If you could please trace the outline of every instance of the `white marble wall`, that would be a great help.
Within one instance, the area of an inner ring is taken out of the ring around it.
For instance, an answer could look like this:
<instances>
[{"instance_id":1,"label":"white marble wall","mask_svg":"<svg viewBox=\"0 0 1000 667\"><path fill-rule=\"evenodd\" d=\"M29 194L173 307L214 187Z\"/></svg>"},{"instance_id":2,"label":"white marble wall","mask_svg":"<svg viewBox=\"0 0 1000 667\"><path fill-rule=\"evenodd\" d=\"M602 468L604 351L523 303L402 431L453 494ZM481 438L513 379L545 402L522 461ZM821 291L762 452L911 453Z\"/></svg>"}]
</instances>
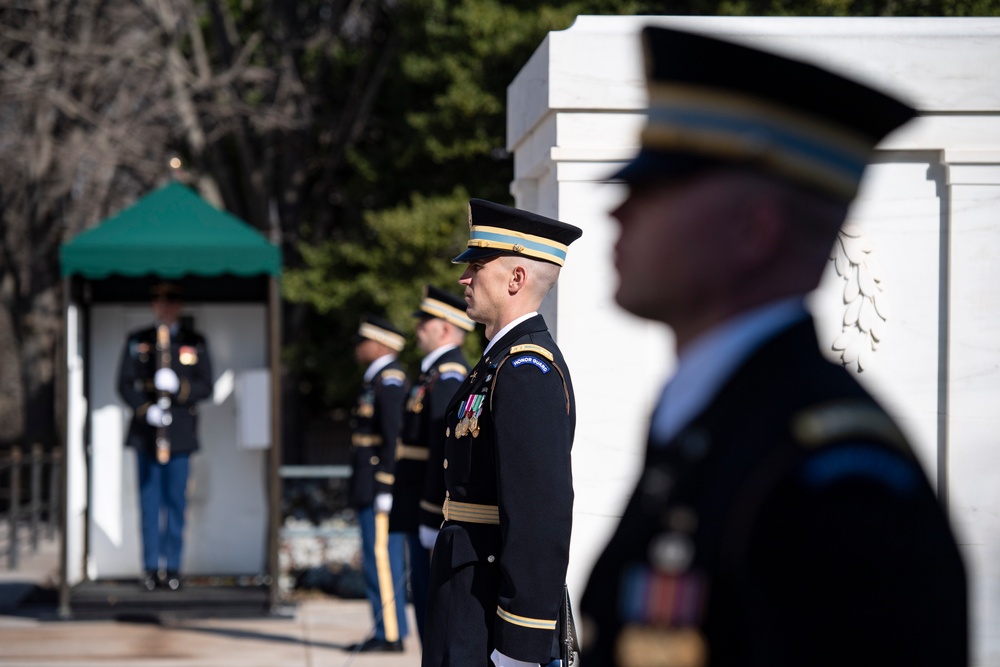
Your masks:
<instances>
[{"instance_id":1,"label":"white marble wall","mask_svg":"<svg viewBox=\"0 0 1000 667\"><path fill-rule=\"evenodd\" d=\"M1000 19L748 18L724 17L579 17L571 29L550 33L508 89L508 149L515 154L515 179L511 187L519 206L577 224L585 235L571 247L558 292L545 306L574 377L580 416L573 468L577 495L570 573L571 590L581 592L591 566L630 492L639 467L648 412L673 363L669 330L626 315L612 299L616 279L609 257L615 229L607 213L623 195L621 186L603 181L635 152L645 101L638 31L650 22L698 30L811 60L904 96L919 109L922 116L884 140L851 213L852 254L866 258L863 280L879 277L880 342L860 355L860 380L882 399L907 430L950 512L970 569L974 631L974 665L1000 665L1000 321L1000 66ZM822 342L836 360L842 352L832 348L853 314L845 300L845 281L832 265L811 301ZM848 348L849 367L857 370L857 348Z\"/></svg>"}]
</instances>

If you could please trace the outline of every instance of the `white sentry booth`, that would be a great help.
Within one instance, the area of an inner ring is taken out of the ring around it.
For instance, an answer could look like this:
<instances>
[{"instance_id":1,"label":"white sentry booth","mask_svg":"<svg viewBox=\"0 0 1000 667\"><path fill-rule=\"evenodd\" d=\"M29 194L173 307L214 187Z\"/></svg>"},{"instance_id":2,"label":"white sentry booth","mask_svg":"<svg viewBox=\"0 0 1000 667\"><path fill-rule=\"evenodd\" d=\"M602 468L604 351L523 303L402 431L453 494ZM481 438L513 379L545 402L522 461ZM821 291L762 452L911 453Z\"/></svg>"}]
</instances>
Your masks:
<instances>
[{"instance_id":1,"label":"white sentry booth","mask_svg":"<svg viewBox=\"0 0 1000 667\"><path fill-rule=\"evenodd\" d=\"M582 226L585 235L573 244L557 290L543 307L573 373L579 416L574 454L576 498L569 579L571 591L580 595L591 567L615 525L639 473L649 412L674 362L669 330L627 315L614 304L615 275L611 259L616 224L607 214L624 196L624 188L606 178L636 153L646 100L639 32L645 24L659 24L697 31L808 60L898 94L917 107L921 116L888 137L879 147L849 218L850 231L811 302L821 342L832 358L844 362L902 423L950 513L969 568L975 665L1000 665L1000 138L1000 19L888 18L653 17L580 16L568 30L550 33L508 88L507 148L516 158L512 190L517 206Z\"/></svg>"},{"instance_id":2,"label":"white sentry booth","mask_svg":"<svg viewBox=\"0 0 1000 667\"><path fill-rule=\"evenodd\" d=\"M278 280L281 265L280 250L243 221L213 207L184 185L173 182L149 194L121 212L64 244L60 255L66 295L66 473L65 477L61 614L122 613L151 608L268 611L278 603L277 531L280 518L280 439L277 379L279 375ZM206 338L212 369L213 395L199 404L198 433L201 449L191 457L182 572L188 583L177 594L146 594L138 584L142 573L135 451L124 444L132 412L117 393L118 371L128 332L151 325L150 287L167 278L183 288L183 317Z\"/></svg>"}]
</instances>

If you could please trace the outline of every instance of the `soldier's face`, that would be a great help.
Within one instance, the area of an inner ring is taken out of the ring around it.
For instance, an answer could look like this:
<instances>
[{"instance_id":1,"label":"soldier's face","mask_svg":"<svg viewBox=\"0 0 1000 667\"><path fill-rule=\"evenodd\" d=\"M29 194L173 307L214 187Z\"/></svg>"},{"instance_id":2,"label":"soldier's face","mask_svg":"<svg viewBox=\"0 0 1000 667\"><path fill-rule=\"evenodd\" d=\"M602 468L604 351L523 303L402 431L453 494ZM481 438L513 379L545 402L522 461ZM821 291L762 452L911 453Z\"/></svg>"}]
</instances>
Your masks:
<instances>
[{"instance_id":1,"label":"soldier's face","mask_svg":"<svg viewBox=\"0 0 1000 667\"><path fill-rule=\"evenodd\" d=\"M443 333L444 323L441 319L435 318L425 318L418 321L415 330L418 347L425 355L441 346L444 337Z\"/></svg>"},{"instance_id":2,"label":"soldier's face","mask_svg":"<svg viewBox=\"0 0 1000 667\"><path fill-rule=\"evenodd\" d=\"M182 306L181 302L176 299L170 299L162 297L157 297L151 303L154 317L158 323L171 325L178 319Z\"/></svg>"},{"instance_id":3,"label":"soldier's face","mask_svg":"<svg viewBox=\"0 0 1000 667\"><path fill-rule=\"evenodd\" d=\"M458 282L465 287L465 298L468 305L467 314L474 321L490 325L500 319L508 292L507 287L512 275L506 262L502 261L502 256L470 262Z\"/></svg>"},{"instance_id":4,"label":"soldier's face","mask_svg":"<svg viewBox=\"0 0 1000 667\"><path fill-rule=\"evenodd\" d=\"M623 308L641 317L664 322L672 326L679 338L692 329L702 331L704 323L713 321L720 306L724 306L731 282L733 250L738 241L733 226L734 204L726 172L708 172L684 181L664 183L632 189L624 202L610 214L619 222L619 234L614 251L614 260L619 279L615 299Z\"/></svg>"},{"instance_id":5,"label":"soldier's face","mask_svg":"<svg viewBox=\"0 0 1000 667\"><path fill-rule=\"evenodd\" d=\"M355 355L358 362L363 365L367 365L379 358L382 352L382 346L378 343L370 339L364 339L355 345Z\"/></svg>"}]
</instances>

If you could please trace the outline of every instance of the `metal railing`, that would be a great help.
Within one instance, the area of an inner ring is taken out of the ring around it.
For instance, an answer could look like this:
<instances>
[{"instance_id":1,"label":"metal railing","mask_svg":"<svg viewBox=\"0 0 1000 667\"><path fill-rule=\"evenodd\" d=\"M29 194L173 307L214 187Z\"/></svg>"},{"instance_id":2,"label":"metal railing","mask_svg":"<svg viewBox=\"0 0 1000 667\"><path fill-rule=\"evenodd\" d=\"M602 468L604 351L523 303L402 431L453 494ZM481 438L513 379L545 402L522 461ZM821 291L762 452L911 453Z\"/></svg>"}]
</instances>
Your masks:
<instances>
[{"instance_id":1,"label":"metal railing","mask_svg":"<svg viewBox=\"0 0 1000 667\"><path fill-rule=\"evenodd\" d=\"M345 479L350 477L352 473L352 467L349 465L282 465L279 470L279 475L282 479L299 478L316 478Z\"/></svg>"},{"instance_id":2,"label":"metal railing","mask_svg":"<svg viewBox=\"0 0 1000 667\"><path fill-rule=\"evenodd\" d=\"M37 552L44 528L45 539L53 540L59 523L61 466L63 462L62 451L59 447L46 453L41 445L35 443L26 456L21 447L15 446L0 455L0 501L7 501L7 509L0 513L0 525L6 528L6 544L0 540L0 556L5 552L7 569L17 570L22 547L21 540L22 527L26 524L32 553ZM47 495L43 487L43 477L46 473L48 477ZM27 497L25 497L25 476L27 480Z\"/></svg>"}]
</instances>

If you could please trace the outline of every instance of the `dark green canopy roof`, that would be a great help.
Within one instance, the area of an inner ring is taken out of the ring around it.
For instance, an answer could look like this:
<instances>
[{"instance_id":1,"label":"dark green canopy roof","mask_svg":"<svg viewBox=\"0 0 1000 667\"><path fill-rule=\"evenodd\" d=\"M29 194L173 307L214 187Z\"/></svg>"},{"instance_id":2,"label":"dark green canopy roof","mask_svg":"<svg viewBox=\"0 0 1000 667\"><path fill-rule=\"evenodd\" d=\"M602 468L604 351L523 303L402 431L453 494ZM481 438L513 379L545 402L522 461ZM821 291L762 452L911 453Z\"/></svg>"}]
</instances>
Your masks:
<instances>
[{"instance_id":1,"label":"dark green canopy roof","mask_svg":"<svg viewBox=\"0 0 1000 667\"><path fill-rule=\"evenodd\" d=\"M62 245L60 259L63 276L80 275L89 279L102 279L112 275L135 276L153 275L164 278L179 278L185 275L214 276L229 274L238 276L279 275L281 268L280 251L253 228L229 213L216 209L187 187L178 183L171 183L141 199L130 207Z\"/></svg>"}]
</instances>

